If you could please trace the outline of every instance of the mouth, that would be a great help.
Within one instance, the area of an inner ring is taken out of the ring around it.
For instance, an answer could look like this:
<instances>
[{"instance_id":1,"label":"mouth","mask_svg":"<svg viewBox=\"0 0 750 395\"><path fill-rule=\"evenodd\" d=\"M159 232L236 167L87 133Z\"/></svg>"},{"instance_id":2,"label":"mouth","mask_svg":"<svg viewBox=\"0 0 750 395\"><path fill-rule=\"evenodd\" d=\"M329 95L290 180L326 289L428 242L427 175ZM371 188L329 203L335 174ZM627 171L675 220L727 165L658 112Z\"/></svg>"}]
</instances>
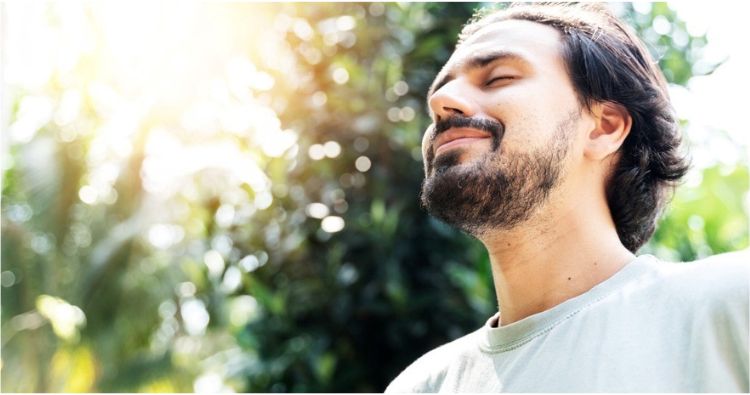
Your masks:
<instances>
[{"instance_id":1,"label":"mouth","mask_svg":"<svg viewBox=\"0 0 750 395\"><path fill-rule=\"evenodd\" d=\"M470 128L455 128L440 134L435 141L434 149L435 155L439 155L442 152L458 147L474 143L482 140L489 139L493 136L490 133Z\"/></svg>"}]
</instances>

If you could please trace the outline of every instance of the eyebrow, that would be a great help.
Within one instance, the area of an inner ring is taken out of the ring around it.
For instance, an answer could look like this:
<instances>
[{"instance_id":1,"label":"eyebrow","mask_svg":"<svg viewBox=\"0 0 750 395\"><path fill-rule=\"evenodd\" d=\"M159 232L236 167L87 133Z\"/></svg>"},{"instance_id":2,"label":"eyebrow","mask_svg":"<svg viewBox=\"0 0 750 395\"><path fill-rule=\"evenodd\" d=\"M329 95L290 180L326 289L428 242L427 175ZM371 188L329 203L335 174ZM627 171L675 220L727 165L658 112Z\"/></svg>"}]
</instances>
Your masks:
<instances>
[{"instance_id":1,"label":"eyebrow","mask_svg":"<svg viewBox=\"0 0 750 395\"><path fill-rule=\"evenodd\" d=\"M528 65L529 63L523 56L515 52L504 50L494 50L492 51L480 53L471 57L467 60L459 64L459 68L465 69L466 71L483 68L498 60L514 61ZM443 86L454 79L455 79L455 75L451 73L447 73L433 84L428 91L427 100L438 90Z\"/></svg>"}]
</instances>

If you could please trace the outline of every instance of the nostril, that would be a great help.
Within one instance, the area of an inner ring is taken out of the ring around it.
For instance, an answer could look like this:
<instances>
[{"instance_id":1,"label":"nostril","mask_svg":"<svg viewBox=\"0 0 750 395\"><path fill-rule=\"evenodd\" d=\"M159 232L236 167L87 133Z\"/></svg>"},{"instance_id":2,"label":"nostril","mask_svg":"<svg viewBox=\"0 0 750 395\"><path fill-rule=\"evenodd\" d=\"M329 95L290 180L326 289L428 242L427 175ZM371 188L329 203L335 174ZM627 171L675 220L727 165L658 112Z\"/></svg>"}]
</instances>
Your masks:
<instances>
[{"instance_id":1,"label":"nostril","mask_svg":"<svg viewBox=\"0 0 750 395\"><path fill-rule=\"evenodd\" d=\"M454 107L444 107L444 110L448 113L454 113L462 115L464 115L464 112Z\"/></svg>"}]
</instances>

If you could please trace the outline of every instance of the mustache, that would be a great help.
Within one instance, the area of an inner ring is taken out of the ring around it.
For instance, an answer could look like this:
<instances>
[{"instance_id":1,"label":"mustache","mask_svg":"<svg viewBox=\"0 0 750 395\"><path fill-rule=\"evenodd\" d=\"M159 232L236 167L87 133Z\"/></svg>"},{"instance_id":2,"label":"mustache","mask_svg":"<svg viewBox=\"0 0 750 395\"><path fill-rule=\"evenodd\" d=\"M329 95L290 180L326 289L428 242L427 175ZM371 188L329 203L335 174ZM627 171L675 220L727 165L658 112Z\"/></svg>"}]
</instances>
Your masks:
<instances>
[{"instance_id":1,"label":"mustache","mask_svg":"<svg viewBox=\"0 0 750 395\"><path fill-rule=\"evenodd\" d=\"M505 131L504 125L497 121L491 119L483 118L467 117L460 115L456 115L439 120L431 126L435 131L430 139L430 148L427 153L426 163L428 172L432 169L435 155L433 147L436 139L441 134L452 128L472 128L490 133L492 137L492 149L497 150Z\"/></svg>"},{"instance_id":2,"label":"mustache","mask_svg":"<svg viewBox=\"0 0 750 395\"><path fill-rule=\"evenodd\" d=\"M455 115L435 122L435 132L432 138L433 142L440 134L445 132L451 128L472 128L484 131L490 133L495 138L499 140L502 136L504 132L504 126L500 122L485 118L479 118L467 117L459 115Z\"/></svg>"}]
</instances>

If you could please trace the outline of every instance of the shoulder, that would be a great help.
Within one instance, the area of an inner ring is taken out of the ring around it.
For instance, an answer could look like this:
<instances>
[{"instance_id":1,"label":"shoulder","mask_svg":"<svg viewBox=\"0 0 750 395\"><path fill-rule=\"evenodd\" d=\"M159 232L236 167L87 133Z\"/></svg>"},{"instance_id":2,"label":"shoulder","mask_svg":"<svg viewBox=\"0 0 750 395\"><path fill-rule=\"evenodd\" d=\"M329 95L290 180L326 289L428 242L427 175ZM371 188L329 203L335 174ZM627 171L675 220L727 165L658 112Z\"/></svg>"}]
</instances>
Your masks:
<instances>
[{"instance_id":1,"label":"shoulder","mask_svg":"<svg viewBox=\"0 0 750 395\"><path fill-rule=\"evenodd\" d=\"M668 278L668 282L679 284L684 288L703 294L710 294L717 297L724 296L741 296L742 293L746 294L750 285L750 250L721 254L692 262L670 263L665 262L659 264L662 274Z\"/></svg>"},{"instance_id":2,"label":"shoulder","mask_svg":"<svg viewBox=\"0 0 750 395\"><path fill-rule=\"evenodd\" d=\"M443 382L453 367L474 352L479 352L478 344L481 331L480 329L430 351L419 358L400 373L386 388L386 393L438 392Z\"/></svg>"},{"instance_id":3,"label":"shoulder","mask_svg":"<svg viewBox=\"0 0 750 395\"><path fill-rule=\"evenodd\" d=\"M737 313L741 316L746 315L750 301L750 250L722 254L691 262L662 262L656 259L652 259L653 280L647 288L652 296L661 295L689 310L697 308L710 310L716 313Z\"/></svg>"},{"instance_id":4,"label":"shoulder","mask_svg":"<svg viewBox=\"0 0 750 395\"><path fill-rule=\"evenodd\" d=\"M721 254L697 261L684 264L689 267L693 266L693 277L695 282L701 281L705 289L704 294L713 298L723 304L729 304L741 308L741 312L747 314L747 308L750 301L750 250Z\"/></svg>"},{"instance_id":5,"label":"shoulder","mask_svg":"<svg viewBox=\"0 0 750 395\"><path fill-rule=\"evenodd\" d=\"M693 338L697 348L701 338L712 347L720 349L725 361L734 361L735 365L740 367L740 374L747 375L748 332L750 334L750 250L717 255L692 262L672 264L681 268L672 281L666 284L666 289L679 289L679 300L683 306L671 306L672 310L680 309L688 312L689 321L682 323L691 328Z\"/></svg>"},{"instance_id":6,"label":"shoulder","mask_svg":"<svg viewBox=\"0 0 750 395\"><path fill-rule=\"evenodd\" d=\"M743 250L734 252L720 254L692 262L684 262L679 264L692 269L697 272L701 272L712 277L721 276L721 277L737 275L747 280L750 270L750 250Z\"/></svg>"}]
</instances>

